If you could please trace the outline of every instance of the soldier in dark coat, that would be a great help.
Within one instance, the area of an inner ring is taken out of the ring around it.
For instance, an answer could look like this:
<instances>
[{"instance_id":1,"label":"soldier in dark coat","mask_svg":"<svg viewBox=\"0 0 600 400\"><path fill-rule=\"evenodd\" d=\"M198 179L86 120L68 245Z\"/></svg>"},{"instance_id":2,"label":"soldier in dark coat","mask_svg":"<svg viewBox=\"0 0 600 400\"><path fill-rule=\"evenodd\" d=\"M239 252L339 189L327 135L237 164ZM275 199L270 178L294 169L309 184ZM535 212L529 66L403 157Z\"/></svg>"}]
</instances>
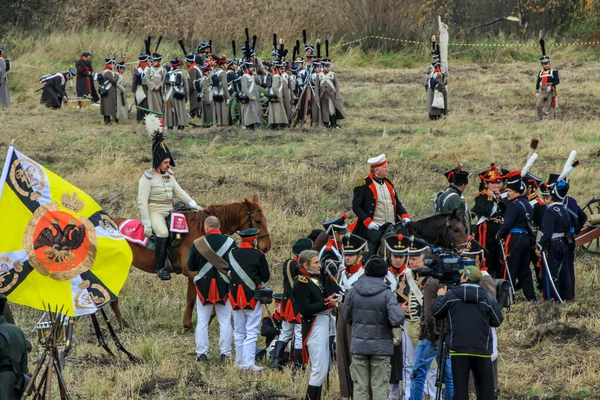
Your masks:
<instances>
[{"instance_id":1,"label":"soldier in dark coat","mask_svg":"<svg viewBox=\"0 0 600 400\"><path fill-rule=\"evenodd\" d=\"M60 73L42 78L39 82L44 84L40 101L40 103L49 108L56 109L62 107L63 102L68 100L65 87L67 81L75 75L75 70L71 69L68 72Z\"/></svg>"},{"instance_id":2,"label":"soldier in dark coat","mask_svg":"<svg viewBox=\"0 0 600 400\"><path fill-rule=\"evenodd\" d=\"M257 299L259 290L270 278L269 267L265 255L256 248L259 230L255 228L250 228L238 233L242 238L240 247L232 250L229 255L229 263L231 270L229 299L233 308L234 326L234 338L236 358L236 366L241 369L245 369L256 372L261 371L262 367L257 366L255 362L256 346L262 318L262 308Z\"/></svg>"},{"instance_id":3,"label":"soldier in dark coat","mask_svg":"<svg viewBox=\"0 0 600 400\"><path fill-rule=\"evenodd\" d=\"M481 192L475 197L472 211L475 215L477 219L475 223L476 229L476 240L489 252L482 264L481 269L488 271L491 276L495 278L502 278L501 266L503 265L501 251L499 243L496 239L496 235L500 229L504 216L506 205L503 199L505 195L502 192L505 182L503 175L503 171L494 164L492 164L489 169L479 174Z\"/></svg>"},{"instance_id":4,"label":"soldier in dark coat","mask_svg":"<svg viewBox=\"0 0 600 400\"><path fill-rule=\"evenodd\" d=\"M96 91L94 83L94 72L91 59L92 59L92 55L88 52L83 52L76 63L75 67L77 75L76 82L76 92L78 98L86 98L90 94L92 103L96 103L99 101L99 97ZM81 109L82 103L78 101L78 105Z\"/></svg>"},{"instance_id":5,"label":"soldier in dark coat","mask_svg":"<svg viewBox=\"0 0 600 400\"><path fill-rule=\"evenodd\" d=\"M507 183L507 193L509 202L506 209L503 223L496 238L504 240L504 252L507 262L504 273L504 279L509 279L509 274L513 287L517 287L517 280L522 289L526 299L532 301L536 300L531 273L530 264L530 253L531 247L528 230L531 223L531 217L533 210L526 197L524 196L526 187L522 179L520 171L514 171L506 175Z\"/></svg>"},{"instance_id":6,"label":"soldier in dark coat","mask_svg":"<svg viewBox=\"0 0 600 400\"><path fill-rule=\"evenodd\" d=\"M302 366L302 341L301 324L302 320L294 301L292 290L294 280L298 273L298 258L300 253L305 250L310 250L314 244L310 238L302 238L295 242L292 247L292 251L294 258L284 261L283 266L283 294L279 313L282 320L282 327L273 352L273 368L277 368L281 366L281 361L285 347L290 340L294 337L293 356L294 368L297 369Z\"/></svg>"},{"instance_id":7,"label":"soldier in dark coat","mask_svg":"<svg viewBox=\"0 0 600 400\"><path fill-rule=\"evenodd\" d=\"M384 153L367 161L370 168L370 174L365 178L358 180L355 185L352 206L353 212L358 218L356 225L352 228L353 233L367 239L370 255L377 253L383 231L379 228L388 223L395 223L401 220L405 223L411 222L410 216L398 197L393 185L387 177L389 170L388 163Z\"/></svg>"},{"instance_id":8,"label":"soldier in dark coat","mask_svg":"<svg viewBox=\"0 0 600 400\"><path fill-rule=\"evenodd\" d=\"M6 296L0 294L0 393L0 397L5 400L19 400L25 389L25 380L23 374L28 373L27 360L27 343L22 330L17 326L7 322L3 314L7 301Z\"/></svg>"},{"instance_id":9,"label":"soldier in dark coat","mask_svg":"<svg viewBox=\"0 0 600 400\"><path fill-rule=\"evenodd\" d=\"M463 194L466 189L469 182L468 177L469 173L463 170L460 164L455 168L444 173L447 180L450 185L448 189L447 189L436 198L436 214L446 213L450 213L456 210L462 210L462 221L466 228L468 233L470 233L471 227L471 221L470 212L465 200Z\"/></svg>"},{"instance_id":10,"label":"soldier in dark coat","mask_svg":"<svg viewBox=\"0 0 600 400\"><path fill-rule=\"evenodd\" d=\"M317 251L305 250L300 254L298 275L294 280L293 295L302 317L303 355L304 364L311 360L311 371L305 400L321 400L322 386L326 379L329 368L330 358L329 333L330 321L330 310L337 305L339 299L337 283L331 275L321 276L322 271Z\"/></svg>"},{"instance_id":11,"label":"soldier in dark coat","mask_svg":"<svg viewBox=\"0 0 600 400\"><path fill-rule=\"evenodd\" d=\"M142 52L138 57L139 65L133 69L132 78L132 91L134 95L134 99L136 106L139 106L148 109L148 94L147 75L150 69L148 62L150 57L146 52ZM147 112L137 108L136 119L139 122L143 121Z\"/></svg>"},{"instance_id":12,"label":"soldier in dark coat","mask_svg":"<svg viewBox=\"0 0 600 400\"><path fill-rule=\"evenodd\" d=\"M533 212L531 220L534 232L539 237L540 233L538 233L541 225L546 207L546 204L543 199L539 197L537 192L543 180L530 173L529 173L523 178L527 188L527 197L531 206L532 206ZM534 267L534 274L539 288L541 288L542 283L541 278L541 262L534 249L532 249L530 257L531 257L531 262Z\"/></svg>"},{"instance_id":13,"label":"soldier in dark coat","mask_svg":"<svg viewBox=\"0 0 600 400\"><path fill-rule=\"evenodd\" d=\"M3 49L0 48L0 106L10 106L10 96L8 88L8 78L7 73L10 68L10 61L3 58Z\"/></svg>"},{"instance_id":14,"label":"soldier in dark coat","mask_svg":"<svg viewBox=\"0 0 600 400\"><path fill-rule=\"evenodd\" d=\"M118 123L117 114L117 89L118 75L116 71L116 62L113 56L105 59L105 68L101 75L102 79L102 83L99 90L101 97L100 112L103 116L105 125L111 125L111 116Z\"/></svg>"},{"instance_id":15,"label":"soldier in dark coat","mask_svg":"<svg viewBox=\"0 0 600 400\"><path fill-rule=\"evenodd\" d=\"M197 294L197 306L198 320L196 330L196 353L199 361L207 361L209 346L209 326L212 314L215 313L219 321L220 333L219 343L221 358L225 359L231 356L232 338L232 330L231 321L232 309L229 300L229 284L230 280L228 276L229 268L228 260L230 251L236 247L235 241L231 238L222 234L220 230L221 225L217 217L209 216L204 223L205 235L195 240L191 246L187 264L189 270L197 273L194 278Z\"/></svg>"},{"instance_id":16,"label":"soldier in dark coat","mask_svg":"<svg viewBox=\"0 0 600 400\"><path fill-rule=\"evenodd\" d=\"M538 120L542 120L544 115L549 113L549 110L556 107L556 87L560 82L559 74L558 70L550 68L550 57L544 54L540 59L540 62L542 66L542 70L537 74L536 89L536 108Z\"/></svg>"}]
</instances>

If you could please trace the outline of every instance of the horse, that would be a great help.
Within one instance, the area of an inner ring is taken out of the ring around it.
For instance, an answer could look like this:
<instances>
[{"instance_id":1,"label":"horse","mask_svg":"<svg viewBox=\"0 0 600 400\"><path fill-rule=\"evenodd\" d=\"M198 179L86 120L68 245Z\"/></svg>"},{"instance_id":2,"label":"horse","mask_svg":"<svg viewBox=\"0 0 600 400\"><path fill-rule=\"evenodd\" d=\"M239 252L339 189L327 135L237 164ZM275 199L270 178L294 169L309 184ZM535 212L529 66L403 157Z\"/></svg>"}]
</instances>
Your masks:
<instances>
[{"instance_id":1,"label":"horse","mask_svg":"<svg viewBox=\"0 0 600 400\"><path fill-rule=\"evenodd\" d=\"M245 199L238 202L217 204L211 205L199 212L189 210L181 211L185 216L188 224L189 232L183 235L180 244L174 248L175 257L182 271L175 271L169 261L169 272L182 273L188 278L185 313L183 323L184 329L192 329L192 316L196 300L196 289L193 279L195 272L190 272L187 266L189 252L194 240L204 235L204 221L209 216L216 216L220 221L223 234L230 235L236 232L253 227L259 229L258 242L258 249L266 253L271 249L271 240L267 225L267 221L257 195L253 196L252 200ZM155 251L133 243L128 242L133 254L133 266L145 272L156 274L155 263ZM116 299L111 305L116 318L121 327L127 327L128 323L124 320ZM120 225L127 218L114 218L115 224Z\"/></svg>"},{"instance_id":2,"label":"horse","mask_svg":"<svg viewBox=\"0 0 600 400\"><path fill-rule=\"evenodd\" d=\"M405 226L401 221L395 224L389 224L388 227L383 226L385 232L382 236L378 254L382 255L385 248L385 239L392 235L402 234L405 236L416 236L434 247L451 248L463 247L467 245L468 239L467 229L463 222L462 218L465 211L462 209L457 209L452 212L433 215L420 220L408 222ZM313 250L319 251L327 242L328 238L326 231L321 231L314 241Z\"/></svg>"}]
</instances>

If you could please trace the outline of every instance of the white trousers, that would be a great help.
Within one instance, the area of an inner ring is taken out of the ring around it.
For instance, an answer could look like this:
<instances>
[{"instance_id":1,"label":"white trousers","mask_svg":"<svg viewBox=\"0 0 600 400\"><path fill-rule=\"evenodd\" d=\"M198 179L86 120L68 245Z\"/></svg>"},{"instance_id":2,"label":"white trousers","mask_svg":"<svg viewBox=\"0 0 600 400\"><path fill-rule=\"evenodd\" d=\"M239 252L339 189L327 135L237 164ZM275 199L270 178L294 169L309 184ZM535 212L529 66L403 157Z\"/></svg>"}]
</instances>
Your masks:
<instances>
[{"instance_id":1,"label":"white trousers","mask_svg":"<svg viewBox=\"0 0 600 400\"><path fill-rule=\"evenodd\" d=\"M196 300L198 319L195 333L196 347L196 351L197 355L208 354L209 346L209 322L214 308L219 324L219 344L220 354L230 356L232 348L232 341L233 333L231 321L232 309L228 298L225 304L215 304L207 303L203 306L198 297Z\"/></svg>"},{"instance_id":2,"label":"white trousers","mask_svg":"<svg viewBox=\"0 0 600 400\"><path fill-rule=\"evenodd\" d=\"M281 332L278 338L279 341L287 342L291 340L292 336L294 337L294 349L302 349L302 337L301 324L289 323L283 320Z\"/></svg>"},{"instance_id":3,"label":"white trousers","mask_svg":"<svg viewBox=\"0 0 600 400\"><path fill-rule=\"evenodd\" d=\"M404 325L402 341L403 351L403 385L404 387L403 400L410 400L410 391L412 379L414 363L416 358L415 347L416 347L408 333L407 324L418 324L418 322L411 322L405 321ZM436 393L437 364L435 359L434 359L427 374L423 394L429 396L430 399L435 399Z\"/></svg>"},{"instance_id":4,"label":"white trousers","mask_svg":"<svg viewBox=\"0 0 600 400\"><path fill-rule=\"evenodd\" d=\"M309 358L311 365L311 372L308 385L312 386L321 386L326 379L329 367L330 358L329 339L329 321L330 319L328 314L316 315L313 325L306 342L307 349L309 353Z\"/></svg>"},{"instance_id":5,"label":"white trousers","mask_svg":"<svg viewBox=\"0 0 600 400\"><path fill-rule=\"evenodd\" d=\"M255 309L233 310L234 328L234 337L236 362L239 367L246 368L251 367L255 365L256 347L260 329L260 324L262 320L262 309L261 305L257 303Z\"/></svg>"}]
</instances>

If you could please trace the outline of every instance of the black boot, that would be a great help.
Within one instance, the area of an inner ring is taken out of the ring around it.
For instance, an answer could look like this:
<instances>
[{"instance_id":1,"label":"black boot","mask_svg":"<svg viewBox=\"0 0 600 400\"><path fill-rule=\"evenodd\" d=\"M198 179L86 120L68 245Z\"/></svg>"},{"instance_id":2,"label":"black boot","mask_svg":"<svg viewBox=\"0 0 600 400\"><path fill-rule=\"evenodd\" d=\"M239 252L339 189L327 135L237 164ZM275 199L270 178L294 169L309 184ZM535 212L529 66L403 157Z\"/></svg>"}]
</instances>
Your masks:
<instances>
[{"instance_id":1,"label":"black boot","mask_svg":"<svg viewBox=\"0 0 600 400\"><path fill-rule=\"evenodd\" d=\"M335 363L337 362L336 351L336 346L335 337L334 335L330 335L329 337L330 355L332 363L336 364Z\"/></svg>"},{"instance_id":2,"label":"black boot","mask_svg":"<svg viewBox=\"0 0 600 400\"><path fill-rule=\"evenodd\" d=\"M287 342L281 341L277 341L275 344L273 352L273 362L272 366L274 369L281 368L283 367L282 363L283 355Z\"/></svg>"},{"instance_id":3,"label":"black boot","mask_svg":"<svg viewBox=\"0 0 600 400\"><path fill-rule=\"evenodd\" d=\"M302 354L302 349L294 349L293 366L293 371L296 371L300 369L300 368L304 369L306 367L303 363Z\"/></svg>"},{"instance_id":4,"label":"black boot","mask_svg":"<svg viewBox=\"0 0 600 400\"><path fill-rule=\"evenodd\" d=\"M170 280L171 278L170 274L166 266L167 246L167 238L155 237L155 245L156 269L158 277L162 280Z\"/></svg>"},{"instance_id":5,"label":"black boot","mask_svg":"<svg viewBox=\"0 0 600 400\"><path fill-rule=\"evenodd\" d=\"M104 116L104 123L105 125L109 125L111 124L111 120L110 116Z\"/></svg>"},{"instance_id":6,"label":"black boot","mask_svg":"<svg viewBox=\"0 0 600 400\"><path fill-rule=\"evenodd\" d=\"M309 385L307 389L305 400L320 400L321 398L321 386L313 386Z\"/></svg>"}]
</instances>

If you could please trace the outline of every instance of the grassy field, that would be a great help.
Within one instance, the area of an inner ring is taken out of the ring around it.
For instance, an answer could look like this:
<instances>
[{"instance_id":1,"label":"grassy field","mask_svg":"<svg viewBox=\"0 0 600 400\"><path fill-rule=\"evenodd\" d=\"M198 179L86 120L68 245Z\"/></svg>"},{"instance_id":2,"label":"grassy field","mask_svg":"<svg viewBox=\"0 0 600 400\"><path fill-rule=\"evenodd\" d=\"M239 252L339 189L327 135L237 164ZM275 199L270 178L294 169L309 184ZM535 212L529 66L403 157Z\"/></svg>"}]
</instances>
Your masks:
<instances>
[{"instance_id":1,"label":"grassy field","mask_svg":"<svg viewBox=\"0 0 600 400\"><path fill-rule=\"evenodd\" d=\"M483 136L494 136L497 164L509 169L522 168L531 138L540 138L539 159L532 172L546 179L550 172L559 173L571 149L578 149L581 165L572 175L572 194L581 204L600 193L596 177L600 166L600 126L597 107L600 100L600 91L595 84L600 78L596 55L585 49L575 58L575 50L566 50L553 57L555 66L560 67L559 108L555 119L540 123L535 120L534 76L538 69L534 50L525 55L501 49L478 54L464 52L461 61L451 61L450 114L446 120L431 122L426 118L423 70L429 59L417 55L373 56L370 62L355 52L337 56L336 68L341 85L343 103L349 116L340 130L301 129L247 132L236 128L188 129L168 135L167 141L177 163L178 181L199 204L236 201L258 193L268 219L273 245L268 255L273 277L271 284L276 291L282 287L281 264L289 255L292 242L327 220L350 211L354 182L367 174L366 159L386 152L398 193L415 220L432 214L432 196L446 185L442 173L460 161L466 170L476 173L489 167ZM152 277L133 268L120 296L121 308L133 327L120 333L123 342L141 361L132 364L123 357L112 359L97 347L89 318L77 322L74 348L66 363L65 378L74 399L297 399L304 395L309 373L275 372L267 369L261 374L240 373L230 364L219 364L215 327L211 339L210 364L195 363L193 333L182 331L185 279L179 276L166 283ZM51 111L39 104L37 80L42 73L60 71L75 60L85 41L57 34L44 40L22 39L18 56L7 54L16 64L10 84L14 90L12 107L0 111L0 161L12 138L19 150L88 192L113 216L139 217L136 205L137 179L151 164L151 141L142 126L130 121L105 127L97 108L79 109L72 103L63 110ZM577 302L560 306L551 303L515 304L499 332L501 399L600 399L600 297L596 296L600 285L597 256L584 255L577 258ZM101 33L84 44L97 55L96 69L105 53L126 55L133 60L138 47L115 34ZM15 305L17 320L32 340L30 329L41 313ZM325 391L325 399L339 399L336 373L332 370L330 391ZM465 196L472 201L478 190L475 176ZM29 362L35 362L35 347Z\"/></svg>"}]
</instances>

